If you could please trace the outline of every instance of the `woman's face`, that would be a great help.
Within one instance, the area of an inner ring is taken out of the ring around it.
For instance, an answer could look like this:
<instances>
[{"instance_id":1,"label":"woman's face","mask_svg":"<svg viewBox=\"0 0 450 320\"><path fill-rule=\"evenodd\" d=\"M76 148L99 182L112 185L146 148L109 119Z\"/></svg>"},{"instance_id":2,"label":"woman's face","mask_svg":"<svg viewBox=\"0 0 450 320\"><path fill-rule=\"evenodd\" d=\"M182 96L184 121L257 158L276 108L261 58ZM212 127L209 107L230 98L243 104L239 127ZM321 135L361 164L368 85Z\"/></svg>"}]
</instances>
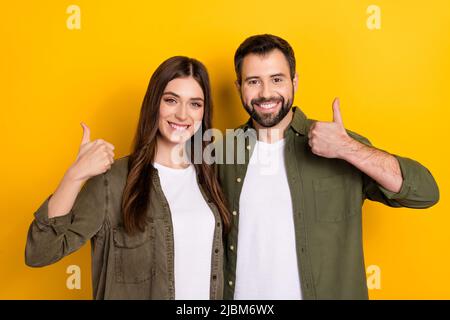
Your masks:
<instances>
[{"instance_id":1,"label":"woman's face","mask_svg":"<svg viewBox=\"0 0 450 320\"><path fill-rule=\"evenodd\" d=\"M176 144L184 143L193 136L196 131L200 126L204 115L204 96L202 88L196 80L192 77L187 77L183 78L177 78L170 81L167 85L165 89L160 102L159 123L159 132L163 139L171 143Z\"/></svg>"}]
</instances>

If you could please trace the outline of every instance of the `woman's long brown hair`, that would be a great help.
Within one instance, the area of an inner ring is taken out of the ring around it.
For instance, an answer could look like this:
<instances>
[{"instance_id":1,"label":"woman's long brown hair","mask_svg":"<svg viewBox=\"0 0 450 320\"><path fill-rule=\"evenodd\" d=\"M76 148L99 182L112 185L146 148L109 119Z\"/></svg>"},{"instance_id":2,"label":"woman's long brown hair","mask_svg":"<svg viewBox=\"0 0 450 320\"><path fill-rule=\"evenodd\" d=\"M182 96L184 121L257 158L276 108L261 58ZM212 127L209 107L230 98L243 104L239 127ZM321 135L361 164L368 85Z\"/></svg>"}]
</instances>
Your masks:
<instances>
[{"instance_id":1,"label":"woman's long brown hair","mask_svg":"<svg viewBox=\"0 0 450 320\"><path fill-rule=\"evenodd\" d=\"M134 139L132 152L129 157L128 164L128 175L122 198L122 207L124 227L127 233L132 234L138 231L144 231L147 221L147 211L151 195L150 190L152 182L151 178L154 171L153 163L156 152L156 140L158 132L159 106L165 88L170 80L192 76L200 85L204 94L204 114L201 128L205 130L210 129L212 125L212 102L209 77L206 69L202 63L194 59L181 56L175 56L163 62L152 75L142 105L136 133ZM208 164L203 161L199 164L195 161L195 167L199 183L208 197L217 206L222 220L224 233L228 232L230 225L230 214L225 203L225 199L215 173L215 164ZM194 135L191 139L190 143L192 151L188 152L193 157ZM207 143L202 140L202 153ZM201 134L200 129L195 134Z\"/></svg>"}]
</instances>

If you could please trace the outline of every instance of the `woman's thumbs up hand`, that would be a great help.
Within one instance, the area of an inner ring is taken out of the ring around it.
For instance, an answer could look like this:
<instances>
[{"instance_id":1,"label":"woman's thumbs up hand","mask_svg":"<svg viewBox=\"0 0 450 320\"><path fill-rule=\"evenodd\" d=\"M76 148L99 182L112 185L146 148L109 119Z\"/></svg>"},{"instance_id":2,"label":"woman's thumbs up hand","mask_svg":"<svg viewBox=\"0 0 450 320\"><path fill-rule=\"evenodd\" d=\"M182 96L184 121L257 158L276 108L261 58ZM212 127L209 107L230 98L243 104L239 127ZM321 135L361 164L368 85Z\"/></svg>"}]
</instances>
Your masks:
<instances>
[{"instance_id":1,"label":"woman's thumbs up hand","mask_svg":"<svg viewBox=\"0 0 450 320\"><path fill-rule=\"evenodd\" d=\"M68 174L74 179L82 181L86 181L92 177L103 173L109 170L114 161L114 146L110 143L102 139L97 139L91 142L90 135L90 130L87 124L81 123L83 130L82 138L77 158L70 168Z\"/></svg>"}]
</instances>

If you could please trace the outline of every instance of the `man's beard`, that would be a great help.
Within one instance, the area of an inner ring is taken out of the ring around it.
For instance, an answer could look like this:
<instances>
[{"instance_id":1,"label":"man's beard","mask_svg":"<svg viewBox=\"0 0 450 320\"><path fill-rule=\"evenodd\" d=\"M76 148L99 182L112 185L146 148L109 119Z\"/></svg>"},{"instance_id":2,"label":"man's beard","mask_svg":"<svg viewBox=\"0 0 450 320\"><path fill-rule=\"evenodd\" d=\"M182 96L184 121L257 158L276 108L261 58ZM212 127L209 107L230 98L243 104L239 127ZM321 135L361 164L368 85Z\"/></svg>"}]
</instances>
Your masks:
<instances>
[{"instance_id":1,"label":"man's beard","mask_svg":"<svg viewBox=\"0 0 450 320\"><path fill-rule=\"evenodd\" d=\"M244 107L247 112L253 120L263 127L269 128L274 126L281 122L284 118L289 112L294 102L288 99L287 98L286 102L283 96L276 97L252 99L249 105L244 102L241 94L241 100ZM261 104L265 102L274 102L276 103L281 102L281 107L279 111L275 114L261 114L257 113L256 108L255 110L254 104Z\"/></svg>"}]
</instances>

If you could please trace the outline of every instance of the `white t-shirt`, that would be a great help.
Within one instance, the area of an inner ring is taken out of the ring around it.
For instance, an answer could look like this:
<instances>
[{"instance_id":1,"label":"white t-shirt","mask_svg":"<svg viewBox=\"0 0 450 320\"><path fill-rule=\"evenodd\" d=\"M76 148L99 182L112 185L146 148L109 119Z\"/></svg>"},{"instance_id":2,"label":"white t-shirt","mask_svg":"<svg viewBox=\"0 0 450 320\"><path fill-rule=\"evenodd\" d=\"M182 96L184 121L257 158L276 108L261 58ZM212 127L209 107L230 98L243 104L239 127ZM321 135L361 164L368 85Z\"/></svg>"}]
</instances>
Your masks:
<instances>
[{"instance_id":1,"label":"white t-shirt","mask_svg":"<svg viewBox=\"0 0 450 320\"><path fill-rule=\"evenodd\" d=\"M211 264L215 220L212 212L202 195L197 182L195 167L191 165L185 169L174 169L154 162L154 167L158 170L161 186L170 208L173 226L174 242L174 266L175 288L175 299L199 299L206 300L210 299L210 286Z\"/></svg>"},{"instance_id":2,"label":"white t-shirt","mask_svg":"<svg viewBox=\"0 0 450 320\"><path fill-rule=\"evenodd\" d=\"M251 158L248 167L240 197L239 210L239 224L235 291L234 299L254 299L259 300L268 299L302 299L296 251L295 234L291 196L288 183L284 159L284 153L285 139L272 144L257 141Z\"/></svg>"}]
</instances>

